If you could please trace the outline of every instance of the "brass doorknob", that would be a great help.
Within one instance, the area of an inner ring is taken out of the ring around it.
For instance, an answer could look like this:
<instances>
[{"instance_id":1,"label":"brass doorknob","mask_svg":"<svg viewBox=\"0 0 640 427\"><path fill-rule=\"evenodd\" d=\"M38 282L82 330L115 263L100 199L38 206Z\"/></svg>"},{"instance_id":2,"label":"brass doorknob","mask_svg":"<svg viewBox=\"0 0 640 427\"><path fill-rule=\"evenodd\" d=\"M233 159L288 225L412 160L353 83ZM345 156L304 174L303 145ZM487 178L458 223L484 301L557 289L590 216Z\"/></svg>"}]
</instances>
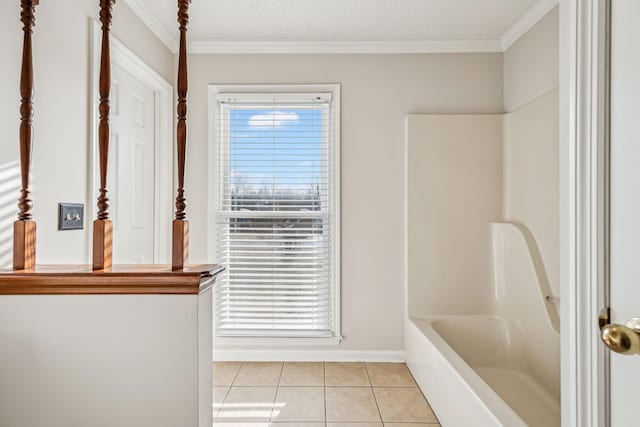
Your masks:
<instances>
[{"instance_id":1,"label":"brass doorknob","mask_svg":"<svg viewBox=\"0 0 640 427\"><path fill-rule=\"evenodd\" d=\"M614 352L626 355L640 354L640 318L631 318L625 325L613 324L604 325L601 330L601 339L608 348Z\"/></svg>"}]
</instances>

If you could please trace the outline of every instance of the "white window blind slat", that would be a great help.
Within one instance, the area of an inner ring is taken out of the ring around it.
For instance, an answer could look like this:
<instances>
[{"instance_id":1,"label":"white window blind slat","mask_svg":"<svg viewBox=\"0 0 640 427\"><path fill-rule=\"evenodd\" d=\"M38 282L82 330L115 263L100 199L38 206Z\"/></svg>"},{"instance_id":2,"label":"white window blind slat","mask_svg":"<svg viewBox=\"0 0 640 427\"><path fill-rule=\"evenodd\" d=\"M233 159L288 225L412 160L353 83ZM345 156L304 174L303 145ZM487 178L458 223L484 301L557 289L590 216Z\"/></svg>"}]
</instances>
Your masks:
<instances>
[{"instance_id":1,"label":"white window blind slat","mask_svg":"<svg viewBox=\"0 0 640 427\"><path fill-rule=\"evenodd\" d=\"M217 98L217 217L216 221L218 261L227 268L216 284L216 330L218 336L283 336L318 337L333 336L335 328L335 227L335 156L332 93L218 93Z\"/></svg>"}]
</instances>

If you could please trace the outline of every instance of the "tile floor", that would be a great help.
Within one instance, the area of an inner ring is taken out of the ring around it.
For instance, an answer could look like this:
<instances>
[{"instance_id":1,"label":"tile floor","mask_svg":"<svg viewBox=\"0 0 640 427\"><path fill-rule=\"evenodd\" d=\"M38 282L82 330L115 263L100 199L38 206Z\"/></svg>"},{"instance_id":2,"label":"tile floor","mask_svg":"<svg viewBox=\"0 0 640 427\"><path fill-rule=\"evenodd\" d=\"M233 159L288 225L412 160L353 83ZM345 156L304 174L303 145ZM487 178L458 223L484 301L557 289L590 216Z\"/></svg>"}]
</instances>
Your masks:
<instances>
[{"instance_id":1,"label":"tile floor","mask_svg":"<svg viewBox=\"0 0 640 427\"><path fill-rule=\"evenodd\" d=\"M327 363L251 362L213 362L213 398L214 426L219 427L435 427L440 425L405 364L383 363Z\"/></svg>"}]
</instances>

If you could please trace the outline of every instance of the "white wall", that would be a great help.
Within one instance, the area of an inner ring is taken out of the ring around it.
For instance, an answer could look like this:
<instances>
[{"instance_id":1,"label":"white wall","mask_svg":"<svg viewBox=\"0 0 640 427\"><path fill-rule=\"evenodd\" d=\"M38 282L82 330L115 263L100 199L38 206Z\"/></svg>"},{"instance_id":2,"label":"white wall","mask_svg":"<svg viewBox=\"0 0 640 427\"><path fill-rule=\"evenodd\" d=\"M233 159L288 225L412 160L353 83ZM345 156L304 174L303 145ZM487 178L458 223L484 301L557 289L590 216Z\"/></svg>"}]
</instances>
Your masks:
<instances>
[{"instance_id":1,"label":"white wall","mask_svg":"<svg viewBox=\"0 0 640 427\"><path fill-rule=\"evenodd\" d=\"M558 88L559 83L559 8L555 7L543 18L525 34L504 52L504 110L510 112L540 96Z\"/></svg>"},{"instance_id":2,"label":"white wall","mask_svg":"<svg viewBox=\"0 0 640 427\"><path fill-rule=\"evenodd\" d=\"M403 280L403 159L404 115L413 112L454 113L493 113L502 111L502 59L500 54L451 54L447 55L190 55L190 136L187 163L187 209L191 224L191 252L193 261L204 261L207 257L207 202L209 186L203 179L208 163L207 84L314 83L341 83L342 100L342 319L344 340L341 348L347 350L402 350L404 303Z\"/></svg>"},{"instance_id":3,"label":"white wall","mask_svg":"<svg viewBox=\"0 0 640 427\"><path fill-rule=\"evenodd\" d=\"M494 296L491 267L491 223L501 219L502 192L502 115L416 115L407 116L407 155L408 305L409 315L458 314L488 314L492 312Z\"/></svg>"},{"instance_id":4,"label":"white wall","mask_svg":"<svg viewBox=\"0 0 640 427\"><path fill-rule=\"evenodd\" d=\"M33 157L33 184L34 216L38 223L37 257L40 263L85 263L88 253L86 233L90 229L92 217L86 218L84 231L57 232L57 202L74 202L87 203L89 120L89 73L90 57L89 17L98 18L98 0L58 0L41 2L36 11L36 26L34 36L34 59L36 86L35 105L35 125ZM4 138L0 146L0 177L2 181L0 192L0 265L8 265L11 261L11 224L16 218L19 183L18 152L19 102L19 75L21 62L22 36L19 1L1 1L0 6L0 53L3 59L0 65L0 133ZM173 55L130 10L123 1L115 4L113 34L168 80L172 82L174 72ZM86 211L91 212L94 201L90 200Z\"/></svg>"},{"instance_id":5,"label":"white wall","mask_svg":"<svg viewBox=\"0 0 640 427\"><path fill-rule=\"evenodd\" d=\"M2 295L0 302L0 425L20 427L118 426L163 427L188 426L212 427L211 394L211 294L207 291L200 295Z\"/></svg>"}]
</instances>

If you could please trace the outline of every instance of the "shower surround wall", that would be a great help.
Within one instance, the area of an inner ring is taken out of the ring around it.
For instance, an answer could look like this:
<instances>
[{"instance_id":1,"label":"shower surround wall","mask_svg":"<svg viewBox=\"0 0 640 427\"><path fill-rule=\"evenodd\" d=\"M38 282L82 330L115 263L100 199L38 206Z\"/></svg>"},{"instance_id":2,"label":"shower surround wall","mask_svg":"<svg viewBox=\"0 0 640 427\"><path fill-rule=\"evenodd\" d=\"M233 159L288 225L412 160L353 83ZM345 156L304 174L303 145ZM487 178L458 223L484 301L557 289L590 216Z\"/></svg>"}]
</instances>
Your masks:
<instances>
[{"instance_id":1,"label":"shower surround wall","mask_svg":"<svg viewBox=\"0 0 640 427\"><path fill-rule=\"evenodd\" d=\"M512 222L522 228L540 255L548 285L546 289L551 296L558 294L558 129L558 90L549 93L508 114L450 115L407 115L406 176L408 316L443 314L494 314L496 293L491 265L492 246L490 224L496 222Z\"/></svg>"},{"instance_id":2,"label":"shower surround wall","mask_svg":"<svg viewBox=\"0 0 640 427\"><path fill-rule=\"evenodd\" d=\"M559 142L558 90L555 90L530 102L515 111L504 116L503 160L504 164L503 213L504 220L524 225L534 236L543 261L553 296L559 296Z\"/></svg>"},{"instance_id":3,"label":"shower surround wall","mask_svg":"<svg viewBox=\"0 0 640 427\"><path fill-rule=\"evenodd\" d=\"M466 423L457 407L460 402L438 399L437 394L444 389L468 403L469 411L486 426L559 425L560 374L559 319L556 305L544 298L555 294L551 281L557 272L548 268L557 266L558 183L558 93L554 91L504 115L408 115L406 123L406 196L407 314L405 340L407 363L443 423L462 425ZM493 319L501 333L494 331L501 346L492 345L489 338L473 328L484 319ZM467 354L510 356L509 363L499 360L489 366ZM447 334L435 326L449 324ZM463 347L459 343L459 336L465 336Z\"/></svg>"}]
</instances>

